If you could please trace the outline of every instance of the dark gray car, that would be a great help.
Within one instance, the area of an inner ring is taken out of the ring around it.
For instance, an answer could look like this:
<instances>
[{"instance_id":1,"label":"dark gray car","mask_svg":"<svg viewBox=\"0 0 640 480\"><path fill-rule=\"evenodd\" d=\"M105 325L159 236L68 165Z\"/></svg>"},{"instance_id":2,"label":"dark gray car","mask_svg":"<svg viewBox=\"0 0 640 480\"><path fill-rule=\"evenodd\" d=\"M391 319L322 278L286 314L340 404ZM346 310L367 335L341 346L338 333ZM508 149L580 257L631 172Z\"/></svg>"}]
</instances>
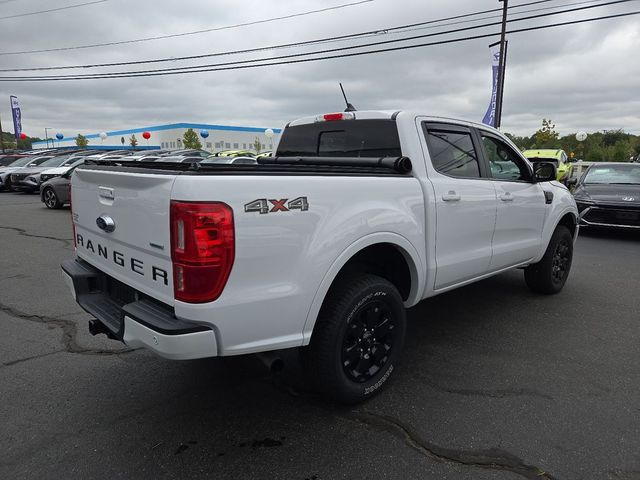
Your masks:
<instances>
[{"instance_id":1,"label":"dark gray car","mask_svg":"<svg viewBox=\"0 0 640 480\"><path fill-rule=\"evenodd\" d=\"M63 205L70 203L69 191L70 187L70 180L73 170L72 170L61 176L55 177L41 184L40 191L41 200L48 209L58 209L63 207Z\"/></svg>"}]
</instances>

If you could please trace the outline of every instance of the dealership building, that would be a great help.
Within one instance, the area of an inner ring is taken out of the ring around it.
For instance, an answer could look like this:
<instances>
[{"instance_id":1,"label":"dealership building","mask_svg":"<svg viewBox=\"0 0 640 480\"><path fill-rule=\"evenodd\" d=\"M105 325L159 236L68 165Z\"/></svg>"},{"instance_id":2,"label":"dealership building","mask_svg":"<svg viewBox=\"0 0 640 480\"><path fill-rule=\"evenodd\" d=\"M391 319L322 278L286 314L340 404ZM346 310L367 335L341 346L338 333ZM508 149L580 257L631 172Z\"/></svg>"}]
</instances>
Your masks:
<instances>
[{"instance_id":1,"label":"dealership building","mask_svg":"<svg viewBox=\"0 0 640 480\"><path fill-rule=\"evenodd\" d=\"M173 123L175 124L159 125L124 130L108 131L84 136L89 140L88 149L129 149L131 136L136 135L138 149L183 149L183 135L190 128L196 132L204 149L213 153L224 150L233 150L242 149L255 150L254 143L258 140L261 146L260 151L272 150L278 139L282 129L276 128L264 128L192 123ZM65 137L59 140L55 133L47 141L33 142L32 148L37 149L51 147L76 147L75 136ZM143 137L144 132L148 132L150 136L148 140ZM273 130L273 135L269 138L267 130ZM101 138L101 133L107 133L105 138ZM202 134L207 137L203 138Z\"/></svg>"}]
</instances>

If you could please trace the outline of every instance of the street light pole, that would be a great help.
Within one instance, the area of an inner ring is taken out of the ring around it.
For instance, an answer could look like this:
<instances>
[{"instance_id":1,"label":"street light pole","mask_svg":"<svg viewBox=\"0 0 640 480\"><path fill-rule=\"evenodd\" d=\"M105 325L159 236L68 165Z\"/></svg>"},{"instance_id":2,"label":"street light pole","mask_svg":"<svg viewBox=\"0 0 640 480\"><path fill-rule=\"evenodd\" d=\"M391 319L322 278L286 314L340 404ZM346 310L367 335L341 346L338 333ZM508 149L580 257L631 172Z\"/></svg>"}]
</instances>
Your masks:
<instances>
[{"instance_id":1,"label":"street light pole","mask_svg":"<svg viewBox=\"0 0 640 480\"><path fill-rule=\"evenodd\" d=\"M4 153L5 153L4 143L3 136L1 121L0 119L0 146L3 154Z\"/></svg>"},{"instance_id":2,"label":"street light pole","mask_svg":"<svg viewBox=\"0 0 640 480\"><path fill-rule=\"evenodd\" d=\"M46 127L44 128L45 132L45 136L47 149L49 147L48 140L49 142L48 133L48 129L52 127Z\"/></svg>"},{"instance_id":3,"label":"street light pole","mask_svg":"<svg viewBox=\"0 0 640 480\"><path fill-rule=\"evenodd\" d=\"M506 59L506 26L507 20L508 0L498 0L503 3L503 7L502 26L500 44L500 54L498 72L498 88L496 101L496 105L495 128L499 128L501 125L501 121L503 101L504 83Z\"/></svg>"}]
</instances>

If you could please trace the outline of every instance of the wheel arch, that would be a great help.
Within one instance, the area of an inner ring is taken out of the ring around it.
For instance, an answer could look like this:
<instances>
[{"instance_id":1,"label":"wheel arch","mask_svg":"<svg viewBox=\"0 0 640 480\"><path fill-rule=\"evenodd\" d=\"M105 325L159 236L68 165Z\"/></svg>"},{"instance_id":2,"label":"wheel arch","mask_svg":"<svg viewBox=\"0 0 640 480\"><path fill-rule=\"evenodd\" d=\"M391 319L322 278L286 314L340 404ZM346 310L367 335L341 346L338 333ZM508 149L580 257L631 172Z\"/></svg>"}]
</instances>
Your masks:
<instances>
[{"instance_id":1,"label":"wheel arch","mask_svg":"<svg viewBox=\"0 0 640 480\"><path fill-rule=\"evenodd\" d=\"M555 226L553 230L555 231L560 224L568 228L573 238L575 239L578 231L577 224L578 226L578 221L576 215L572 212L568 212L563 215Z\"/></svg>"},{"instance_id":2,"label":"wheel arch","mask_svg":"<svg viewBox=\"0 0 640 480\"><path fill-rule=\"evenodd\" d=\"M382 232L369 235L358 240L345 249L334 261L326 273L317 289L306 319L303 332L303 344L308 345L322 305L331 287L340 276L348 272L360 269L365 272L379 275L393 283L400 292L406 307L416 304L421 298L421 294L424 289L426 270L416 248L403 236L389 232ZM390 261L381 262L380 258L392 257Z\"/></svg>"}]
</instances>

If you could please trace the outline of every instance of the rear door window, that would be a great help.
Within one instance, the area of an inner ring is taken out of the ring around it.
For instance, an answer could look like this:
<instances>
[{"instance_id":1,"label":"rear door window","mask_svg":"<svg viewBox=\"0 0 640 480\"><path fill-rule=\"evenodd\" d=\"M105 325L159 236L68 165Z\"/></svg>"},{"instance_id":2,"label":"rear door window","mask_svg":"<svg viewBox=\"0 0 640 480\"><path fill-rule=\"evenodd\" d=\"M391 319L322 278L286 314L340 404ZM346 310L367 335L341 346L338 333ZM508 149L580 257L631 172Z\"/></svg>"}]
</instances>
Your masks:
<instances>
[{"instance_id":1,"label":"rear door window","mask_svg":"<svg viewBox=\"0 0 640 480\"><path fill-rule=\"evenodd\" d=\"M470 130L463 127L443 124L428 124L426 128L426 135L430 155L433 166L438 172L451 177L468 178L481 178L480 164L477 152L475 148Z\"/></svg>"}]
</instances>

